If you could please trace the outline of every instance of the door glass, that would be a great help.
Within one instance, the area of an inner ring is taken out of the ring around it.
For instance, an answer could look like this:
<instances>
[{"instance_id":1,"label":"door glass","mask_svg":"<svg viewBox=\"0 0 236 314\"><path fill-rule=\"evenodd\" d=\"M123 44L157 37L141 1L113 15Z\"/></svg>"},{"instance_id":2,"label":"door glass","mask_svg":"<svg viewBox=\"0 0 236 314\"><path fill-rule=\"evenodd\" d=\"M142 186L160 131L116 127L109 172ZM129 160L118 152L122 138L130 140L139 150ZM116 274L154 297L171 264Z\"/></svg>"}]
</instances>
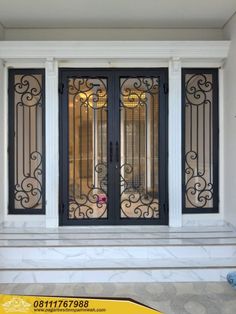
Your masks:
<instances>
[{"instance_id":1,"label":"door glass","mask_svg":"<svg viewBox=\"0 0 236 314\"><path fill-rule=\"evenodd\" d=\"M107 203L108 199L107 190L107 95L107 80L102 78L94 78L79 77L75 78L70 78L68 82L68 105L69 127L69 219L107 218Z\"/></svg>"},{"instance_id":2,"label":"door glass","mask_svg":"<svg viewBox=\"0 0 236 314\"><path fill-rule=\"evenodd\" d=\"M120 146L121 150L120 167L120 191L121 195L120 214L120 218L159 218L159 176L158 161L159 157L158 152L158 145L159 105L159 79L152 77L139 77L135 78L120 78L120 111L121 115L120 126Z\"/></svg>"}]
</instances>

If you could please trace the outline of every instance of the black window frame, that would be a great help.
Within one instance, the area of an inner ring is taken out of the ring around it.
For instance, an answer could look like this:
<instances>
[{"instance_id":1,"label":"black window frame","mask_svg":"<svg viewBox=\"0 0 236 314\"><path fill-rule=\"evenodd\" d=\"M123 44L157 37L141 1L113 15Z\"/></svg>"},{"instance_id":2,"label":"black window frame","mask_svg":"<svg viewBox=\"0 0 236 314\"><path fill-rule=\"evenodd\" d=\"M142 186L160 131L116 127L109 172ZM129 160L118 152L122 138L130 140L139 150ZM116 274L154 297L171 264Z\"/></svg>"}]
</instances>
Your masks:
<instances>
[{"instance_id":1,"label":"black window frame","mask_svg":"<svg viewBox=\"0 0 236 314\"><path fill-rule=\"evenodd\" d=\"M183 68L182 71L182 214L200 214L219 213L219 68ZM212 74L212 100L213 106L212 121L213 158L213 207L202 207L204 208L196 207L194 208L185 206L185 197L186 193L185 182L185 107L186 103L185 98L185 74Z\"/></svg>"},{"instance_id":2,"label":"black window frame","mask_svg":"<svg viewBox=\"0 0 236 314\"><path fill-rule=\"evenodd\" d=\"M21 68L8 69L8 214L21 215L44 215L46 211L45 207L46 205L45 196L46 180L45 153L46 149L45 144L45 68L29 68L25 69ZM15 132L15 128L14 124L15 116L14 112L15 110L15 102L14 79L15 75L42 75L42 89L41 93L42 97L42 192L42 208L16 208L15 205L14 189L15 183L15 146L14 142Z\"/></svg>"}]
</instances>

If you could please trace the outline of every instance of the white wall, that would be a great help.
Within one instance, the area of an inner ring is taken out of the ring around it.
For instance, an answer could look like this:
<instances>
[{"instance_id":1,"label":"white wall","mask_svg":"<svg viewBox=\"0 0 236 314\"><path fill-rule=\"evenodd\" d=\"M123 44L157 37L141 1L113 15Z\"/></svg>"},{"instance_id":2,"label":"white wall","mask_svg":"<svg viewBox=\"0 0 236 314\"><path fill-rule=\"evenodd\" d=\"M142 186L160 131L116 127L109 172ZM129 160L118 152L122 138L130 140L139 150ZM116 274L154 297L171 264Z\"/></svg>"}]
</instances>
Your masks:
<instances>
[{"instance_id":1,"label":"white wall","mask_svg":"<svg viewBox=\"0 0 236 314\"><path fill-rule=\"evenodd\" d=\"M105 29L41 29L27 29L14 28L5 30L4 40L219 40L223 39L223 31L220 29Z\"/></svg>"},{"instance_id":2,"label":"white wall","mask_svg":"<svg viewBox=\"0 0 236 314\"><path fill-rule=\"evenodd\" d=\"M2 25L0 23L0 40L3 40L4 38L4 29Z\"/></svg>"},{"instance_id":3,"label":"white wall","mask_svg":"<svg viewBox=\"0 0 236 314\"><path fill-rule=\"evenodd\" d=\"M224 76L224 123L225 127L224 134L224 172L225 176L224 179L225 185L224 189L225 215L225 220L235 225L236 227L236 15L234 15L224 29L224 35L225 39L229 39L232 41L228 59L225 65Z\"/></svg>"}]
</instances>

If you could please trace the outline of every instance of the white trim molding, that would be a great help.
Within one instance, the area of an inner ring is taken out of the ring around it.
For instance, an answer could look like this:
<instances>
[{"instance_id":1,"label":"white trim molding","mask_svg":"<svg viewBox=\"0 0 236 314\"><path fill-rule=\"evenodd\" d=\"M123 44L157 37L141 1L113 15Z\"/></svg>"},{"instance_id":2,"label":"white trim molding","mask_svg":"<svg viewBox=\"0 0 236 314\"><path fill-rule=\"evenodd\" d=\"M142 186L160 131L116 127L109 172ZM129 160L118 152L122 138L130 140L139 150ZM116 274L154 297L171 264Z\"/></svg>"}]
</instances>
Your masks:
<instances>
[{"instance_id":1,"label":"white trim molding","mask_svg":"<svg viewBox=\"0 0 236 314\"><path fill-rule=\"evenodd\" d=\"M195 59L195 60L204 59L214 59L221 60L227 57L230 45L230 41L18 41L2 41L0 44L0 58L5 59L44 59L53 58L62 61L68 59L107 59L111 60L116 59L157 59L168 60L175 57L188 60Z\"/></svg>"}]
</instances>

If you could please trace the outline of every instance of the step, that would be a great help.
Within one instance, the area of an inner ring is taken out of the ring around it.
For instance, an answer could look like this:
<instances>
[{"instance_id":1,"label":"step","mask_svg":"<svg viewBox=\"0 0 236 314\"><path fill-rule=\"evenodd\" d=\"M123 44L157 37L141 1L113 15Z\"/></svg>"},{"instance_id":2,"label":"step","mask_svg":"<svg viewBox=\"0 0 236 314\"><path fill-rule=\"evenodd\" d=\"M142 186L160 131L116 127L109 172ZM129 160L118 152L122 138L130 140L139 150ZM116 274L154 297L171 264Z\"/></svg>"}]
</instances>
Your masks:
<instances>
[{"instance_id":1,"label":"step","mask_svg":"<svg viewBox=\"0 0 236 314\"><path fill-rule=\"evenodd\" d=\"M22 260L27 257L27 259L54 259L59 260L70 259L68 260L77 259L104 259L111 258L115 259L124 258L158 258L156 259L168 258L173 259L190 257L195 258L199 257L204 258L217 258L236 257L236 245L229 244L221 245L197 245L173 246L144 246L100 246L102 247L94 246L80 246L82 247L62 246L57 247L51 246L46 247L44 246L37 246L19 247L21 246L9 247L5 246L0 248L0 259L9 259Z\"/></svg>"},{"instance_id":2,"label":"step","mask_svg":"<svg viewBox=\"0 0 236 314\"><path fill-rule=\"evenodd\" d=\"M227 273L235 269L236 263L236 259L194 259L187 258L183 259L135 259L131 264L130 259L113 260L115 259L97 260L77 260L71 261L67 260L63 261L41 260L25 260L18 262L11 260L1 260L0 267L0 283L14 282L15 283L60 283L93 282L164 282L180 281L182 282L203 281L225 281Z\"/></svg>"},{"instance_id":3,"label":"step","mask_svg":"<svg viewBox=\"0 0 236 314\"><path fill-rule=\"evenodd\" d=\"M0 229L0 283L31 283L35 282L42 283L99 282L167 282L180 281L184 282L199 281L215 281L226 280L227 273L236 269L236 234L235 229L227 225L223 226L170 228L165 226L149 226L95 227L66 227L51 229L20 229L4 228Z\"/></svg>"},{"instance_id":4,"label":"step","mask_svg":"<svg viewBox=\"0 0 236 314\"><path fill-rule=\"evenodd\" d=\"M202 258L196 258L192 259L190 258L168 259L159 259L151 258L147 259L143 258L138 258L134 260L130 264L130 258L116 259L109 258L111 259L89 260L85 259L67 260L36 260L24 259L20 261L6 259L0 261L0 269L3 270L63 270L84 270L88 269L92 270L105 269L114 269L118 270L133 269L179 269L188 268L192 269L209 267L210 268L236 268L236 258L220 258L216 259Z\"/></svg>"},{"instance_id":5,"label":"step","mask_svg":"<svg viewBox=\"0 0 236 314\"><path fill-rule=\"evenodd\" d=\"M74 232L66 233L30 233L0 233L0 240L17 240L15 241L24 240L72 240L83 240L92 239L90 240L104 239L108 240L113 239L121 240L122 239L139 239L137 240L146 239L198 239L211 238L209 239L236 238L236 232L229 231L221 232L214 232L161 232L146 233L130 232L125 232L120 234L116 233L72 233Z\"/></svg>"},{"instance_id":6,"label":"step","mask_svg":"<svg viewBox=\"0 0 236 314\"><path fill-rule=\"evenodd\" d=\"M45 247L87 247L94 246L98 247L109 246L126 246L166 246L189 246L202 245L207 246L216 245L220 246L225 245L236 245L236 237L218 238L212 238L186 238L176 239L172 238L168 239L138 238L120 239L113 238L107 239L57 239L58 240L50 239L16 239L0 240L0 247Z\"/></svg>"},{"instance_id":7,"label":"step","mask_svg":"<svg viewBox=\"0 0 236 314\"><path fill-rule=\"evenodd\" d=\"M222 232L235 232L236 230L231 225L223 224L225 225L213 226L185 226L180 228L176 228L165 226L156 226L152 225L148 226L147 225L133 226L80 226L70 227L72 226L53 228L18 228L4 227L0 228L0 235L3 234L54 234L93 234L97 235L101 233L120 234L118 235L130 233L134 234L139 233L176 233L198 233L205 232L209 233Z\"/></svg>"},{"instance_id":8,"label":"step","mask_svg":"<svg viewBox=\"0 0 236 314\"><path fill-rule=\"evenodd\" d=\"M55 269L55 268L46 270L42 269L34 270L25 269L21 270L0 270L0 283L76 283L106 283L111 282L116 283L147 282L195 282L204 281L208 282L221 281L226 281L227 274L236 268L229 267L213 268L207 267L205 268L194 268L150 269L85 269L81 270L69 269Z\"/></svg>"}]
</instances>

